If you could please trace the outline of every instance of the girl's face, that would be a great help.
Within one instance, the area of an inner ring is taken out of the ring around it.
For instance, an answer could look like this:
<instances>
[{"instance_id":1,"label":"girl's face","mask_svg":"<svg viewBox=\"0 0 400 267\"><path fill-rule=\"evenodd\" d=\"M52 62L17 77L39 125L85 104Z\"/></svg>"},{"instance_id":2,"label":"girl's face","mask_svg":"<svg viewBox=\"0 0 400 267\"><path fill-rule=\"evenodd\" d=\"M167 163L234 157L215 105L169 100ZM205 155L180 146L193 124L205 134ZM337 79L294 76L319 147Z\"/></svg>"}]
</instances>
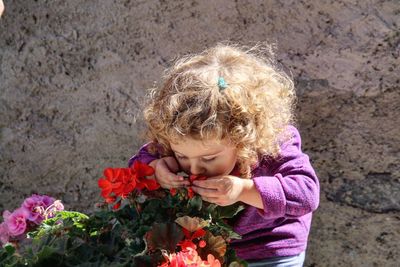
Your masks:
<instances>
[{"instance_id":1,"label":"girl's face","mask_svg":"<svg viewBox=\"0 0 400 267\"><path fill-rule=\"evenodd\" d=\"M211 140L201 141L188 138L184 138L178 143L171 143L170 145L181 168L186 174L200 175L204 175L208 177L227 175L232 172L237 160L237 152L236 147L224 140Z\"/></svg>"}]
</instances>

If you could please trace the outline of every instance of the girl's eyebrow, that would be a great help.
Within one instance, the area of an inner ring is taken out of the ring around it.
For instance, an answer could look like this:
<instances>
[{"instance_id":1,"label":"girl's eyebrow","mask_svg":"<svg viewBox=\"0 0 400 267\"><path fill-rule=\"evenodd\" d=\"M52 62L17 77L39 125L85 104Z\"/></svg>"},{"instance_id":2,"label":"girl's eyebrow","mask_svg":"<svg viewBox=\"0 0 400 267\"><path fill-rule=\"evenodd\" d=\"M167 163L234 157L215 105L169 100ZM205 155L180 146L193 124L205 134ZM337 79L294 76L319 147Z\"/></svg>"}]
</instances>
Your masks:
<instances>
[{"instance_id":1,"label":"girl's eyebrow","mask_svg":"<svg viewBox=\"0 0 400 267\"><path fill-rule=\"evenodd\" d=\"M224 151L219 151L221 152L218 152L210 154L199 155L198 157L201 157L214 156L223 152ZM184 155L184 154L174 150L172 150L173 152L180 155L181 156L187 157Z\"/></svg>"}]
</instances>

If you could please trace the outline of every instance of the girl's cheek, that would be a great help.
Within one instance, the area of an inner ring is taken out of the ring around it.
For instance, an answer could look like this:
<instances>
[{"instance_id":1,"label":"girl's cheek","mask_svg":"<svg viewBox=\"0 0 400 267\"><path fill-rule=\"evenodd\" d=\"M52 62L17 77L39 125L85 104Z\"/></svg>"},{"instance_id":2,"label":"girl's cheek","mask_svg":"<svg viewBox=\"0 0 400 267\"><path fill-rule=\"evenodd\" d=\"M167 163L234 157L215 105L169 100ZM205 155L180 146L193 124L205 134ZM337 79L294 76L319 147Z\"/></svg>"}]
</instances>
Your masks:
<instances>
[{"instance_id":1,"label":"girl's cheek","mask_svg":"<svg viewBox=\"0 0 400 267\"><path fill-rule=\"evenodd\" d=\"M231 170L229 170L229 166L228 166L225 164L219 164L221 165L212 166L209 171L213 173L213 176L224 175L229 174Z\"/></svg>"},{"instance_id":2,"label":"girl's cheek","mask_svg":"<svg viewBox=\"0 0 400 267\"><path fill-rule=\"evenodd\" d=\"M190 169L189 168L188 164L183 162L179 160L178 159L178 163L179 165L181 170L185 172L186 172Z\"/></svg>"}]
</instances>

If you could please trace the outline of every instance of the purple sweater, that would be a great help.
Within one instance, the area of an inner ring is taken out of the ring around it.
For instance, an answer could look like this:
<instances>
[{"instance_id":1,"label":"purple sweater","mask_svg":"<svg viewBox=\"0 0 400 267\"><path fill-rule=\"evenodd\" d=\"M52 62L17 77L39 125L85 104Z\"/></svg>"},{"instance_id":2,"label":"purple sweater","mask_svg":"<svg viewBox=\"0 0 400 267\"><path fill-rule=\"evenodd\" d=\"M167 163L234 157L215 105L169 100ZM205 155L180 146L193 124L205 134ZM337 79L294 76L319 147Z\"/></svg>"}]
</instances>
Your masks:
<instances>
[{"instance_id":1,"label":"purple sweater","mask_svg":"<svg viewBox=\"0 0 400 267\"><path fill-rule=\"evenodd\" d=\"M298 130L290 125L288 129L294 138L281 145L281 155L275 159L262 159L252 171L252 178L258 191L260 192L264 206L263 210L248 205L233 222L234 230L243 237L239 240L233 240L230 244L240 258L247 260L259 260L272 257L296 255L306 250L308 236L311 224L312 213L319 205L319 184L318 179L310 163L308 156L301 151L301 140ZM129 167L136 159L148 164L158 157L148 152L145 145L129 161Z\"/></svg>"}]
</instances>

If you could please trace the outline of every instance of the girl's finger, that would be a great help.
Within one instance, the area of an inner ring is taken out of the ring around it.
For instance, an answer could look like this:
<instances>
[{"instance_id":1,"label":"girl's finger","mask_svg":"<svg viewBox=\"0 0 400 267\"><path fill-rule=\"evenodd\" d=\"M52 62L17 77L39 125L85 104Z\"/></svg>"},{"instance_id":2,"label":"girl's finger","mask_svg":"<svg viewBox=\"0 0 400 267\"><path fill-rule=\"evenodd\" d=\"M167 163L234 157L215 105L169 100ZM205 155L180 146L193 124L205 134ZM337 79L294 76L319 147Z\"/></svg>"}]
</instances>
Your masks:
<instances>
[{"instance_id":1,"label":"girl's finger","mask_svg":"<svg viewBox=\"0 0 400 267\"><path fill-rule=\"evenodd\" d=\"M218 197L219 194L217 190L213 189L202 188L197 186L192 186L192 188L195 192L199 194L203 197L207 197L214 198Z\"/></svg>"},{"instance_id":2,"label":"girl's finger","mask_svg":"<svg viewBox=\"0 0 400 267\"><path fill-rule=\"evenodd\" d=\"M183 176L179 176L173 175L174 176L170 176L169 181L170 182L174 184L182 186L189 185L190 185L190 182L182 177Z\"/></svg>"},{"instance_id":3,"label":"girl's finger","mask_svg":"<svg viewBox=\"0 0 400 267\"><path fill-rule=\"evenodd\" d=\"M178 188L179 187L185 187L190 185L191 184L185 181L181 181L183 182L176 182L172 184L172 187Z\"/></svg>"},{"instance_id":4,"label":"girl's finger","mask_svg":"<svg viewBox=\"0 0 400 267\"><path fill-rule=\"evenodd\" d=\"M185 180L182 181L178 180L164 179L164 181L165 185L166 185L170 188L175 188L189 186L190 184L190 182Z\"/></svg>"},{"instance_id":5,"label":"girl's finger","mask_svg":"<svg viewBox=\"0 0 400 267\"><path fill-rule=\"evenodd\" d=\"M197 180L193 181L193 184L199 187L211 189L217 189L219 186L218 179L208 179L206 180Z\"/></svg>"}]
</instances>

